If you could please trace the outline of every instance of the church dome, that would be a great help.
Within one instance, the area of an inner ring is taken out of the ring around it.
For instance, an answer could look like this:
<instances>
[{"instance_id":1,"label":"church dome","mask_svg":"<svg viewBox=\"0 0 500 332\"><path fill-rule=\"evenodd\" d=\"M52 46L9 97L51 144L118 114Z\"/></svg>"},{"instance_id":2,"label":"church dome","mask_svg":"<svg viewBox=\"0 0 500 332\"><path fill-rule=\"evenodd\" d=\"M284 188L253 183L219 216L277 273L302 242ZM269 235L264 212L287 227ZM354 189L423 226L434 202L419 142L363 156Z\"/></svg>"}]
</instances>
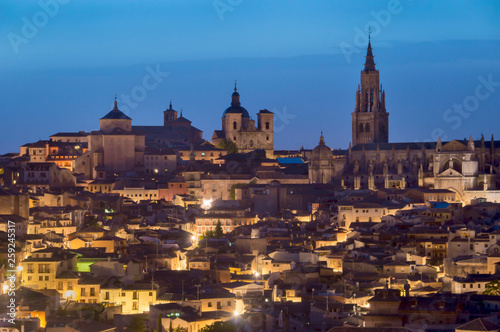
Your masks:
<instances>
[{"instance_id":1,"label":"church dome","mask_svg":"<svg viewBox=\"0 0 500 332\"><path fill-rule=\"evenodd\" d=\"M242 114L243 119L244 118L248 118L250 117L248 111L244 108L240 106L229 106L224 112L223 116L224 118L226 114Z\"/></svg>"},{"instance_id":2,"label":"church dome","mask_svg":"<svg viewBox=\"0 0 500 332\"><path fill-rule=\"evenodd\" d=\"M332 151L329 147L325 145L323 134L322 132L321 134L319 144L319 145L314 148L312 152L312 159L333 159L333 156Z\"/></svg>"}]
</instances>

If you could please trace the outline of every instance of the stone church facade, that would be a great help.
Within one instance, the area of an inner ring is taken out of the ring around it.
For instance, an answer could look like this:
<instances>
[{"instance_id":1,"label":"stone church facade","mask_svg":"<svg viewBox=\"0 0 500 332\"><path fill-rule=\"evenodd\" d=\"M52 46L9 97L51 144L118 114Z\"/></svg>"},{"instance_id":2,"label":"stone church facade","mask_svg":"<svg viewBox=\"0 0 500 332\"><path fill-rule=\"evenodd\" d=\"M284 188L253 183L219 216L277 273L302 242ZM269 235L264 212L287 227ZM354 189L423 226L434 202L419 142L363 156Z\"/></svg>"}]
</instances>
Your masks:
<instances>
[{"instance_id":1,"label":"stone church facade","mask_svg":"<svg viewBox=\"0 0 500 332\"><path fill-rule=\"evenodd\" d=\"M385 106L385 93L379 81L379 72L375 67L373 52L369 41L364 68L361 73L361 83L356 92L355 106L352 115L352 143L347 150L334 150L325 160L324 153L319 154L314 151L319 150L323 151L325 147L323 139L312 152L309 159L309 183L336 183L347 188L376 190L385 188L404 189L408 187L422 187L432 189L447 189L456 193L457 199L467 203L476 198L486 198L490 201L500 201L500 190L495 190L500 184L500 179L497 175L499 171L500 151L500 141L496 142L493 137L488 141L482 136L480 140L467 139L444 142L440 140L434 142L389 143L388 115ZM325 179L325 174L331 174L331 178Z\"/></svg>"},{"instance_id":2,"label":"stone church facade","mask_svg":"<svg viewBox=\"0 0 500 332\"><path fill-rule=\"evenodd\" d=\"M114 107L110 112L100 119L100 130L91 132L88 137L88 151L84 154L75 160L75 170L76 172L85 174L86 178L93 179L106 178L107 176L116 172L141 171L144 165L145 135L134 131L132 127L132 119L118 109L116 98L115 97Z\"/></svg>"},{"instance_id":3,"label":"stone church facade","mask_svg":"<svg viewBox=\"0 0 500 332\"><path fill-rule=\"evenodd\" d=\"M213 144L217 145L224 139L233 141L238 148L239 152L244 153L260 149L265 150L267 158L272 158L274 150L274 114L266 109L260 110L257 114L257 124L250 116L247 110L241 106L240 100L240 96L235 85L234 91L232 97L231 105L224 112L222 118L222 130L215 130L212 139Z\"/></svg>"}]
</instances>

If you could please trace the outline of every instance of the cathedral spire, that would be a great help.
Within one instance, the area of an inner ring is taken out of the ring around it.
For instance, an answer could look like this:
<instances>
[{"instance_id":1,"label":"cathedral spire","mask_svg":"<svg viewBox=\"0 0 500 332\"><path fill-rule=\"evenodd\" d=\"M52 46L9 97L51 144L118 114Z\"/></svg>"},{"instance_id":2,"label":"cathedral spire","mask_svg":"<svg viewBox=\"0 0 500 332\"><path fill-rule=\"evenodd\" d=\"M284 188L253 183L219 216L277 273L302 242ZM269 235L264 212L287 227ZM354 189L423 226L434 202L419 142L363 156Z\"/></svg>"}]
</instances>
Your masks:
<instances>
[{"instance_id":1,"label":"cathedral spire","mask_svg":"<svg viewBox=\"0 0 500 332\"><path fill-rule=\"evenodd\" d=\"M322 130L321 132L320 141L319 140L319 145L325 145L323 134Z\"/></svg>"},{"instance_id":2,"label":"cathedral spire","mask_svg":"<svg viewBox=\"0 0 500 332\"><path fill-rule=\"evenodd\" d=\"M368 45L366 58L364 66L364 70L365 72L372 71L376 71L375 66L374 57L372 52L370 32L369 34L369 41Z\"/></svg>"},{"instance_id":3,"label":"cathedral spire","mask_svg":"<svg viewBox=\"0 0 500 332\"><path fill-rule=\"evenodd\" d=\"M114 107L114 109L118 109L117 106L117 98L115 94Z\"/></svg>"}]
</instances>

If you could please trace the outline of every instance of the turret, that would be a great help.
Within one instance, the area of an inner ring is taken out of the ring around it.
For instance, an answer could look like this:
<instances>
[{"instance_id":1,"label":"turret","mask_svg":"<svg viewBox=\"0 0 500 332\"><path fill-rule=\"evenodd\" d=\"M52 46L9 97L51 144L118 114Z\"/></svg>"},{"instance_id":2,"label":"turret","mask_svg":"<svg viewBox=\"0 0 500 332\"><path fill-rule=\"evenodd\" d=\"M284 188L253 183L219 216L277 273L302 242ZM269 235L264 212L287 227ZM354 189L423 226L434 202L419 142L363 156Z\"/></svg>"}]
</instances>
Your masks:
<instances>
[{"instance_id":1,"label":"turret","mask_svg":"<svg viewBox=\"0 0 500 332\"><path fill-rule=\"evenodd\" d=\"M474 151L475 149L474 140L473 142L472 135L470 135L470 139L469 137L467 148L468 146L468 151Z\"/></svg>"},{"instance_id":2,"label":"turret","mask_svg":"<svg viewBox=\"0 0 500 332\"><path fill-rule=\"evenodd\" d=\"M438 137L438 141L436 145L436 152L440 152L442 149L442 144L440 136Z\"/></svg>"}]
</instances>

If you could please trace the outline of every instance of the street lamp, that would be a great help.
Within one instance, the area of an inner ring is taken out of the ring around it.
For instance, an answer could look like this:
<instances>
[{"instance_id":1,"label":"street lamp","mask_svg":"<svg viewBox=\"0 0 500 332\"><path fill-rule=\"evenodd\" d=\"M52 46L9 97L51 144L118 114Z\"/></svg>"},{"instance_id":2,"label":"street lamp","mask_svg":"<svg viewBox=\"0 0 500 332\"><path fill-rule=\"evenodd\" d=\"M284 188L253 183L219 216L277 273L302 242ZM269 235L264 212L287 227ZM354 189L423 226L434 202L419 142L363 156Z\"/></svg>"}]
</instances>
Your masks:
<instances>
[{"instance_id":1,"label":"street lamp","mask_svg":"<svg viewBox=\"0 0 500 332\"><path fill-rule=\"evenodd\" d=\"M234 315L235 322L234 323L235 327L237 332L241 331L240 330L238 327L238 318L240 313L236 310L235 310L233 315Z\"/></svg>"}]
</instances>

